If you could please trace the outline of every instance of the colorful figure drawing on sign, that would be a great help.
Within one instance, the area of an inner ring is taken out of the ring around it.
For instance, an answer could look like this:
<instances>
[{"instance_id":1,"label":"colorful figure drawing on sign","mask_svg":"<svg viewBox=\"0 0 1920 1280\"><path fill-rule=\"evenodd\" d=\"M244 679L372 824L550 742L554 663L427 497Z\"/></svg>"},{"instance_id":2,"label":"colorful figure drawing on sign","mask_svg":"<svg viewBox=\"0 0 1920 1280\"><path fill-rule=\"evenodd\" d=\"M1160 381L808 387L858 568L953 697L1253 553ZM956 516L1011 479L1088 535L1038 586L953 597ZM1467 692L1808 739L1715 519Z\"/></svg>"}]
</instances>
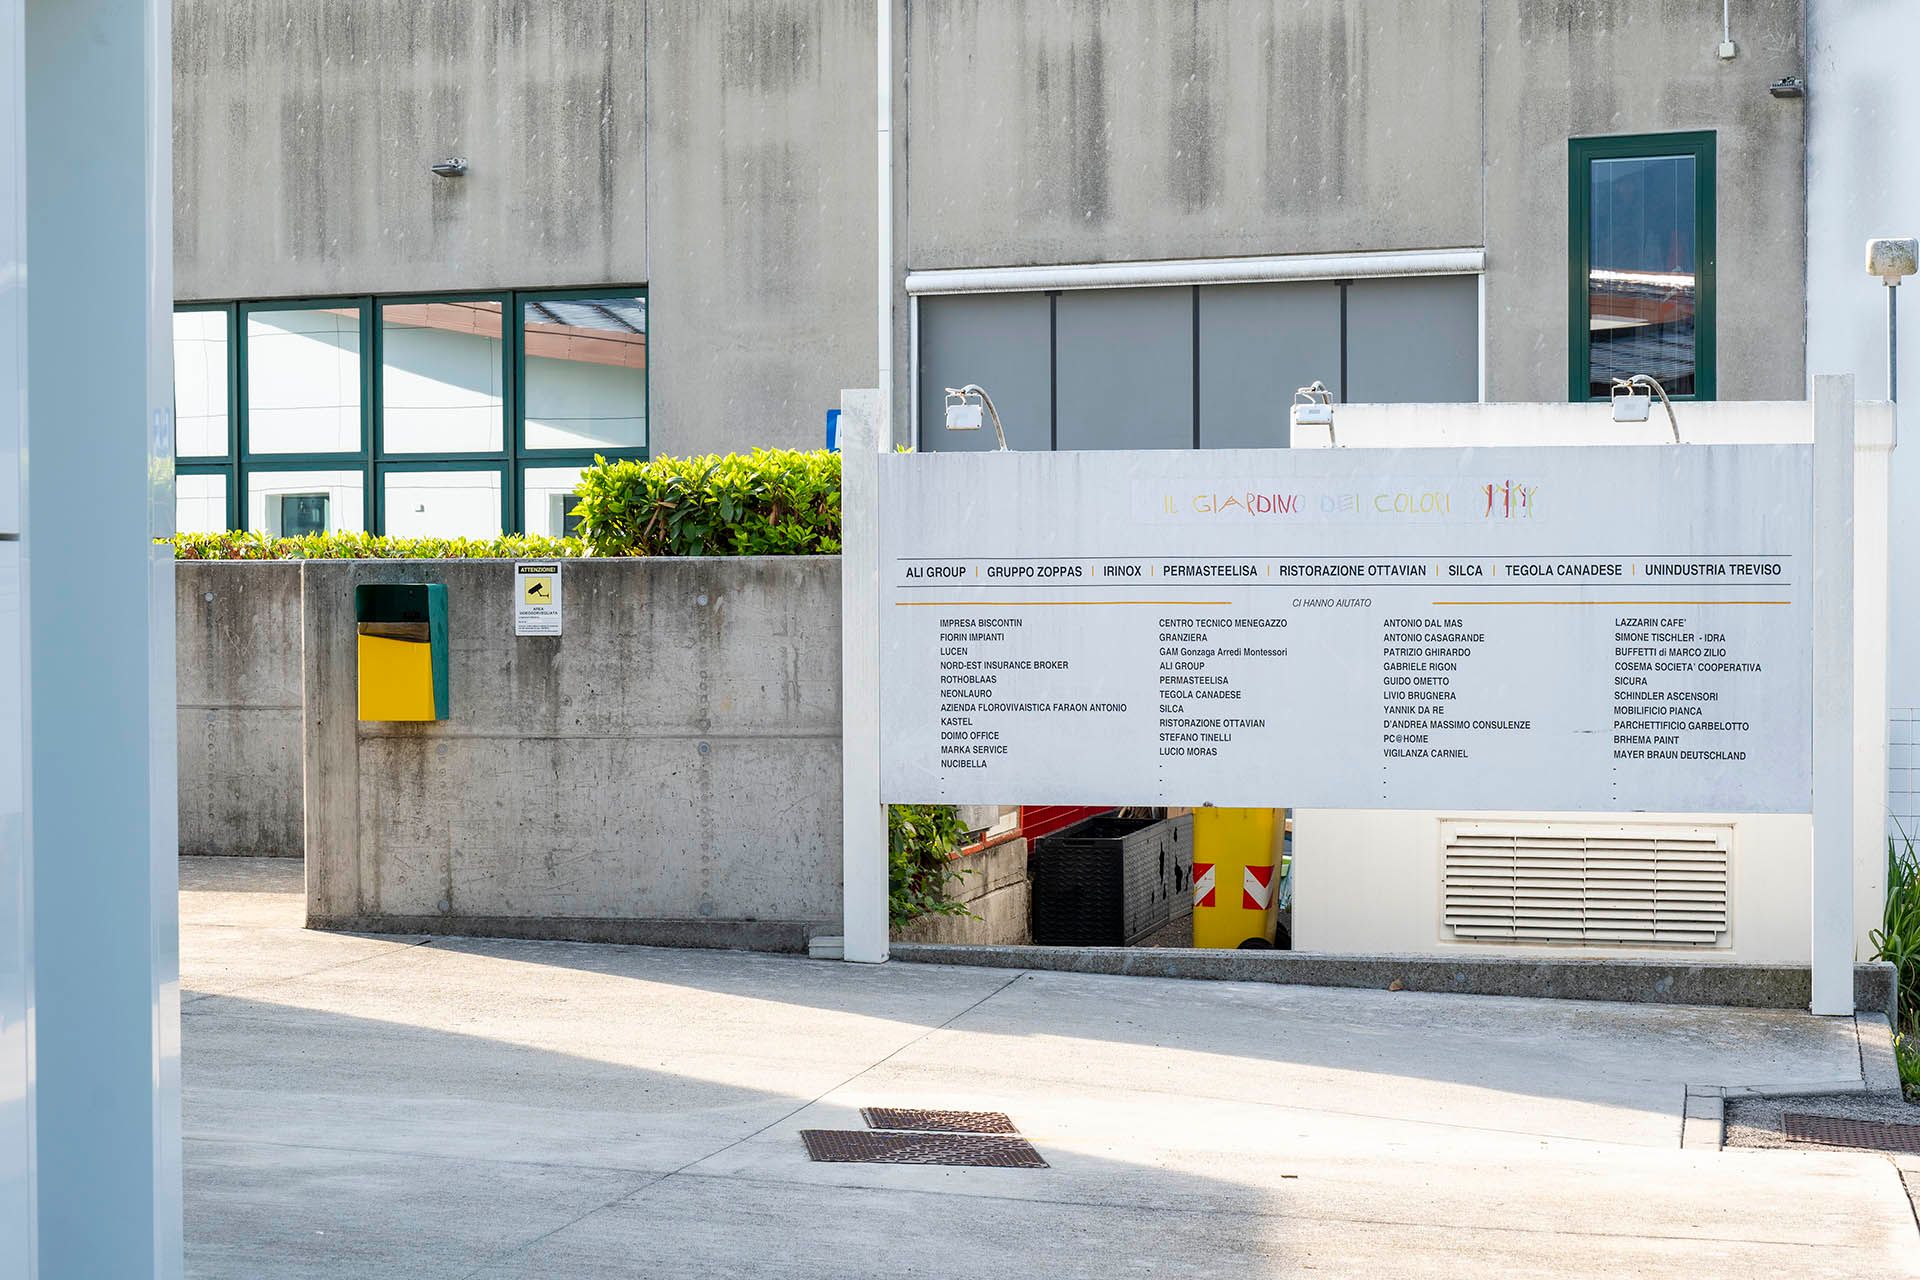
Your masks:
<instances>
[{"instance_id":1,"label":"colorful figure drawing on sign","mask_svg":"<svg viewBox=\"0 0 1920 1280\"><path fill-rule=\"evenodd\" d=\"M1539 485L1528 486L1514 480L1485 484L1481 490L1486 500L1485 517L1506 519L1519 518L1531 518L1534 513Z\"/></svg>"}]
</instances>

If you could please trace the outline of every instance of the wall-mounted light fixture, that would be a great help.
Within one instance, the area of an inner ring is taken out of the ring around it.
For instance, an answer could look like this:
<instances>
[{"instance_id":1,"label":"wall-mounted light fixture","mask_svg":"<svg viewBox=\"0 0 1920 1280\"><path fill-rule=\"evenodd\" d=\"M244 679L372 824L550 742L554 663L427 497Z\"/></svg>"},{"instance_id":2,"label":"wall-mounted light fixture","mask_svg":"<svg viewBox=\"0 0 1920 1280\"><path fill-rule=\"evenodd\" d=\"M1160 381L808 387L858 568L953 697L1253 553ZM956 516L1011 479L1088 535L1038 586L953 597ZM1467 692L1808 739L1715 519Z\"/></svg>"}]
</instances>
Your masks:
<instances>
[{"instance_id":1,"label":"wall-mounted light fixture","mask_svg":"<svg viewBox=\"0 0 1920 1280\"><path fill-rule=\"evenodd\" d=\"M431 164L430 169L437 176L450 178L467 176L469 165L468 159L462 155L444 159Z\"/></svg>"},{"instance_id":2,"label":"wall-mounted light fixture","mask_svg":"<svg viewBox=\"0 0 1920 1280\"><path fill-rule=\"evenodd\" d=\"M1321 381L1316 380L1309 385L1296 389L1290 412L1290 425L1296 427L1303 425L1324 425L1329 428L1329 446L1338 446L1334 435L1333 406L1331 394Z\"/></svg>"},{"instance_id":3,"label":"wall-mounted light fixture","mask_svg":"<svg viewBox=\"0 0 1920 1280\"><path fill-rule=\"evenodd\" d=\"M960 388L946 388L945 425L949 431L965 431L980 430L983 424L982 409L992 419L998 442L998 451L1007 451L1007 442L999 415L986 391L978 385L970 383Z\"/></svg>"},{"instance_id":4,"label":"wall-mounted light fixture","mask_svg":"<svg viewBox=\"0 0 1920 1280\"><path fill-rule=\"evenodd\" d=\"M1772 82L1768 89L1771 96L1781 99L1797 99L1806 97L1807 88L1804 80L1796 76L1788 76Z\"/></svg>"},{"instance_id":5,"label":"wall-mounted light fixture","mask_svg":"<svg viewBox=\"0 0 1920 1280\"><path fill-rule=\"evenodd\" d=\"M1674 443L1681 443L1681 438L1671 402L1661 383L1650 375L1636 374L1626 378L1613 378L1611 392L1611 406L1613 421L1621 423L1645 422L1649 420L1652 395L1657 394L1669 417Z\"/></svg>"}]
</instances>

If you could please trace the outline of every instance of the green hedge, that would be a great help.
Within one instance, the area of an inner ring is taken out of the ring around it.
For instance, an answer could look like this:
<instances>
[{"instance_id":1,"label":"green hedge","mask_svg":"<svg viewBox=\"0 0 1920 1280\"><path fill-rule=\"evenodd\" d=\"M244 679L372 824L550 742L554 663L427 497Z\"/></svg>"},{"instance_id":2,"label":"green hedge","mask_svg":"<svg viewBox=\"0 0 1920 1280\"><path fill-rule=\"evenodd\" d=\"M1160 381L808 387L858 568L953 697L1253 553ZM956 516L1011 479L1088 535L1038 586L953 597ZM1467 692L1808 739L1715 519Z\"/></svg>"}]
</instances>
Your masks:
<instances>
[{"instance_id":1,"label":"green hedge","mask_svg":"<svg viewBox=\"0 0 1920 1280\"><path fill-rule=\"evenodd\" d=\"M170 540L178 560L429 559L503 558L541 559L587 555L586 545L578 539L558 539L529 535L513 535L492 539L400 538L345 532L297 537L271 537L257 532L177 533Z\"/></svg>"},{"instance_id":2,"label":"green hedge","mask_svg":"<svg viewBox=\"0 0 1920 1280\"><path fill-rule=\"evenodd\" d=\"M600 458L584 472L578 489L583 538L563 540L523 534L491 539L399 538L351 533L275 538L255 532L180 534L170 539L179 559L358 559L545 558L565 556L712 556L838 554L840 550L840 457L828 451L755 450L752 454L611 461Z\"/></svg>"},{"instance_id":3,"label":"green hedge","mask_svg":"<svg viewBox=\"0 0 1920 1280\"><path fill-rule=\"evenodd\" d=\"M838 554L840 550L840 457L829 451L756 450L750 455L736 454L610 462L600 459L584 473L578 492L584 537L596 556L712 556Z\"/></svg>"}]
</instances>

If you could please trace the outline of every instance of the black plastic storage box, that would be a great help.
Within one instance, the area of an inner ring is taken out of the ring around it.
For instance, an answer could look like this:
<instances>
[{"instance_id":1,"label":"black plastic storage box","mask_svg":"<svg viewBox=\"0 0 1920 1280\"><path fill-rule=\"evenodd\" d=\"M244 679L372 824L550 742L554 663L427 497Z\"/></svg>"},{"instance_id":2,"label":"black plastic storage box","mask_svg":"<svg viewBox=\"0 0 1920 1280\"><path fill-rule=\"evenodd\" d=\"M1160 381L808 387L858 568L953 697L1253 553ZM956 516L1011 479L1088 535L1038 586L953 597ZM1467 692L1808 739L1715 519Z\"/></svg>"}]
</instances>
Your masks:
<instances>
[{"instance_id":1,"label":"black plastic storage box","mask_svg":"<svg viewBox=\"0 0 1920 1280\"><path fill-rule=\"evenodd\" d=\"M1181 916L1191 914L1192 817L1160 819L1095 817L1035 841L1030 857L1032 938L1038 945L1130 946Z\"/></svg>"}]
</instances>

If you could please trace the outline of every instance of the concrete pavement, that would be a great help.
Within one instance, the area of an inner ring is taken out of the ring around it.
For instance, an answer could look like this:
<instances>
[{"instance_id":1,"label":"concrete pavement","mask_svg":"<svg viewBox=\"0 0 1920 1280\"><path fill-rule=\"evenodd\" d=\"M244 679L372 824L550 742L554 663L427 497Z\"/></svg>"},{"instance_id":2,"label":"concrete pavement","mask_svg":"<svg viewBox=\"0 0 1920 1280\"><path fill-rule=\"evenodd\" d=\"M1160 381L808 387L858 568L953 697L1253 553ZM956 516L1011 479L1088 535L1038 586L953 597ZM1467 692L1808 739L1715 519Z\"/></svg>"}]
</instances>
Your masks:
<instances>
[{"instance_id":1,"label":"concrete pavement","mask_svg":"<svg viewBox=\"0 0 1920 1280\"><path fill-rule=\"evenodd\" d=\"M189 1273L199 1277L479 1278L1242 1275L1417 1276L1909 1276L1920 1270L1920 1233L1893 1162L1857 1153L1681 1149L1685 1087L1831 1080L1860 1072L1853 1024L1803 1015L894 965L872 968L773 956L551 943L322 935L300 930L299 869L278 861L185 860L182 897ZM798 1129L857 1126L863 1104L1006 1110L1052 1165L1046 1171L809 1164Z\"/></svg>"}]
</instances>

